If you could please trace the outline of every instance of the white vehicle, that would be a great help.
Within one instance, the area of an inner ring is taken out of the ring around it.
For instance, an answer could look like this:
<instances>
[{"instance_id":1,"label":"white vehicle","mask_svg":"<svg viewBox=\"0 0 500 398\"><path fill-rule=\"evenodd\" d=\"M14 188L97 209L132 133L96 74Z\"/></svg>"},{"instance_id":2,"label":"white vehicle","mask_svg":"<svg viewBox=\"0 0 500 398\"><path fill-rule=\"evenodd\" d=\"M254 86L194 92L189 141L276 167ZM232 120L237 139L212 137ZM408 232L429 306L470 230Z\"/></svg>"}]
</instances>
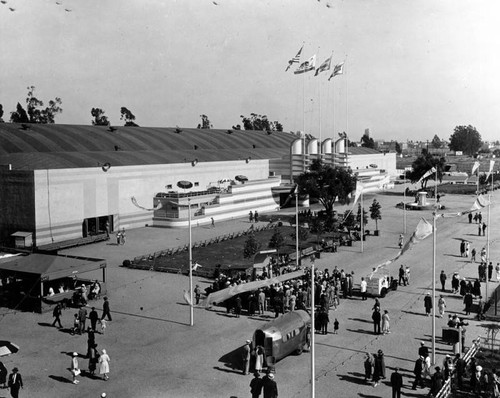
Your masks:
<instances>
[{"instance_id":1,"label":"white vehicle","mask_svg":"<svg viewBox=\"0 0 500 398\"><path fill-rule=\"evenodd\" d=\"M376 297L385 297L390 287L390 276L387 274L378 272L364 278L367 282L367 294Z\"/></svg>"}]
</instances>

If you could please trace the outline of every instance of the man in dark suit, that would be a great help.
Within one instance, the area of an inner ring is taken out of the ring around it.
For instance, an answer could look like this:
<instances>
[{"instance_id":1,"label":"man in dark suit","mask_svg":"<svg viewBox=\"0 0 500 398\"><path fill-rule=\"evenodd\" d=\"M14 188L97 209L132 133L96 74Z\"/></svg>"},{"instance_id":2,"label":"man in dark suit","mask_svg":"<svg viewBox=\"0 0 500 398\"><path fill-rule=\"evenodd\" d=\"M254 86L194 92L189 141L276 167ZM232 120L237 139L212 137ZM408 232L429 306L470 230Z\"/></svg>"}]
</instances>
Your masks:
<instances>
[{"instance_id":1,"label":"man in dark suit","mask_svg":"<svg viewBox=\"0 0 500 398\"><path fill-rule=\"evenodd\" d=\"M268 373L263 379L263 394L264 398L277 398L278 396L278 391L277 384L274 380L274 374L272 373Z\"/></svg>"},{"instance_id":2,"label":"man in dark suit","mask_svg":"<svg viewBox=\"0 0 500 398\"><path fill-rule=\"evenodd\" d=\"M401 389L403 385L403 380L402 376L399 372L399 368L395 368L395 371L392 373L391 378L392 394L392 398L401 398Z\"/></svg>"},{"instance_id":3,"label":"man in dark suit","mask_svg":"<svg viewBox=\"0 0 500 398\"><path fill-rule=\"evenodd\" d=\"M422 374L424 367L424 358L421 356L416 360L414 369L415 379L413 383L412 388L414 390L416 390L416 387L419 383L421 388L424 388L424 382L422 378Z\"/></svg>"},{"instance_id":4,"label":"man in dark suit","mask_svg":"<svg viewBox=\"0 0 500 398\"><path fill-rule=\"evenodd\" d=\"M19 396L19 390L23 387L23 383L21 374L18 373L18 369L19 368L15 367L12 372L9 376L8 384L12 398L18 398Z\"/></svg>"},{"instance_id":5,"label":"man in dark suit","mask_svg":"<svg viewBox=\"0 0 500 398\"><path fill-rule=\"evenodd\" d=\"M107 297L104 297L103 310L101 320L105 318L107 315L108 320L112 322L112 318L110 312L110 307L109 302Z\"/></svg>"}]
</instances>

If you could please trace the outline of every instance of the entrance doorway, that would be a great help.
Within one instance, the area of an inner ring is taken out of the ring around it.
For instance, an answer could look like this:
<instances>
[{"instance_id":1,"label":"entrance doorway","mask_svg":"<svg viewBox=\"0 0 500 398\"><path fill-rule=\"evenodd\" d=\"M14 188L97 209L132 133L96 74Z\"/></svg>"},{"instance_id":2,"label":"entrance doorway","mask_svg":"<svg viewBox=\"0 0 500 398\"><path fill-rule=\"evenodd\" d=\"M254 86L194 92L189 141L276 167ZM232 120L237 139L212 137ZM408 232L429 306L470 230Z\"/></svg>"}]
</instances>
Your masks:
<instances>
[{"instance_id":1,"label":"entrance doorway","mask_svg":"<svg viewBox=\"0 0 500 398\"><path fill-rule=\"evenodd\" d=\"M103 234L110 233L114 230L114 215L107 215L105 216L93 217L84 219L82 226L82 235L85 239L85 237Z\"/></svg>"}]
</instances>

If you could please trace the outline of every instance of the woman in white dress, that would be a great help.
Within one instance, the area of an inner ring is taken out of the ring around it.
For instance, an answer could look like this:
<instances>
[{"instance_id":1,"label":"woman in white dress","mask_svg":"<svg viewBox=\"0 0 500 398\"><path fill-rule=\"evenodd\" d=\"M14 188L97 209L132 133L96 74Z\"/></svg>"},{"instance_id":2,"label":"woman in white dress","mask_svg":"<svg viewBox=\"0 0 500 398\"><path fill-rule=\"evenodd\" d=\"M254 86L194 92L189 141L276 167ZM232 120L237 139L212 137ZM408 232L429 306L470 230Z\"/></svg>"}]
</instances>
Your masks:
<instances>
[{"instance_id":1,"label":"woman in white dress","mask_svg":"<svg viewBox=\"0 0 500 398\"><path fill-rule=\"evenodd\" d=\"M104 380L108 380L109 378L107 374L109 373L109 366L110 358L107 354L106 350L104 349L103 348L101 356L99 358L99 373L104 376L103 377Z\"/></svg>"}]
</instances>

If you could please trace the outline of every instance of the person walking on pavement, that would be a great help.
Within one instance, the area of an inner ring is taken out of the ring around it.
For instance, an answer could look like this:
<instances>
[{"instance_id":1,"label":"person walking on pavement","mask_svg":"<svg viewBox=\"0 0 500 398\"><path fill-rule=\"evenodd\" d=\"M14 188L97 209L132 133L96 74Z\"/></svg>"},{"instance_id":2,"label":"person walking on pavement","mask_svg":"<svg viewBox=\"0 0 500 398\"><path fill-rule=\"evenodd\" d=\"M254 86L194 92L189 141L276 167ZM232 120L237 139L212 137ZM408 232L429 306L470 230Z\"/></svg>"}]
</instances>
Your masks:
<instances>
[{"instance_id":1,"label":"person walking on pavement","mask_svg":"<svg viewBox=\"0 0 500 398\"><path fill-rule=\"evenodd\" d=\"M96 329L97 322L99 319L99 317L97 311L96 312L95 307L92 307L88 317L89 317L89 319L91 324L91 328L95 333Z\"/></svg>"},{"instance_id":2,"label":"person walking on pavement","mask_svg":"<svg viewBox=\"0 0 500 398\"><path fill-rule=\"evenodd\" d=\"M62 325L60 319L62 312L60 303L57 303L54 308L53 311L53 317L55 318L52 324L52 326L56 327L56 323L58 323L60 329L61 328L62 330Z\"/></svg>"},{"instance_id":3,"label":"person walking on pavement","mask_svg":"<svg viewBox=\"0 0 500 398\"><path fill-rule=\"evenodd\" d=\"M104 299L103 308L103 312L101 317L101 321L103 319L107 316L109 321L112 321L112 318L110 312L110 307L108 298L105 295Z\"/></svg>"},{"instance_id":4,"label":"person walking on pavement","mask_svg":"<svg viewBox=\"0 0 500 398\"><path fill-rule=\"evenodd\" d=\"M424 304L426 315L426 316L430 316L432 307L433 307L432 303L432 299L429 292L428 291L424 299Z\"/></svg>"},{"instance_id":5,"label":"person walking on pavement","mask_svg":"<svg viewBox=\"0 0 500 398\"><path fill-rule=\"evenodd\" d=\"M243 374L248 376L249 372L251 355L251 349L250 344L251 346L251 342L250 340L246 340L246 342L242 350Z\"/></svg>"},{"instance_id":6,"label":"person walking on pavement","mask_svg":"<svg viewBox=\"0 0 500 398\"><path fill-rule=\"evenodd\" d=\"M400 287L402 283L403 281L404 286L406 286L405 273L404 265L401 265L399 271L399 278L398 283Z\"/></svg>"},{"instance_id":7,"label":"person walking on pavement","mask_svg":"<svg viewBox=\"0 0 500 398\"><path fill-rule=\"evenodd\" d=\"M491 281L493 272L493 263L490 261L488 265L488 281Z\"/></svg>"},{"instance_id":8,"label":"person walking on pavement","mask_svg":"<svg viewBox=\"0 0 500 398\"><path fill-rule=\"evenodd\" d=\"M388 314L388 310L384 310L384 312L381 318L382 318L382 332L384 335L387 334L391 333L390 328L390 318Z\"/></svg>"},{"instance_id":9,"label":"person walking on pavement","mask_svg":"<svg viewBox=\"0 0 500 398\"><path fill-rule=\"evenodd\" d=\"M7 381L8 371L4 364L0 361L0 384L3 386L0 388L7 388Z\"/></svg>"},{"instance_id":10,"label":"person walking on pavement","mask_svg":"<svg viewBox=\"0 0 500 398\"><path fill-rule=\"evenodd\" d=\"M254 216L252 211L250 211L249 214L249 222L252 223L253 223Z\"/></svg>"},{"instance_id":11,"label":"person walking on pavement","mask_svg":"<svg viewBox=\"0 0 500 398\"><path fill-rule=\"evenodd\" d=\"M372 314L372 318L374 327L374 334L379 334L381 333L381 329L380 325L381 321L381 316L379 307L375 307L375 308Z\"/></svg>"},{"instance_id":12,"label":"person walking on pavement","mask_svg":"<svg viewBox=\"0 0 500 398\"><path fill-rule=\"evenodd\" d=\"M367 352L366 355L364 363L364 367L365 381L367 381L371 379L372 375L372 371L374 364L374 359L372 355L372 354Z\"/></svg>"},{"instance_id":13,"label":"person walking on pavement","mask_svg":"<svg viewBox=\"0 0 500 398\"><path fill-rule=\"evenodd\" d=\"M440 274L440 281L443 293L444 291L445 293L445 285L447 278L447 277L444 270L442 270Z\"/></svg>"},{"instance_id":14,"label":"person walking on pavement","mask_svg":"<svg viewBox=\"0 0 500 398\"><path fill-rule=\"evenodd\" d=\"M109 379L108 374L110 370L109 366L110 358L105 349L103 349L98 361L99 365L99 373L103 376L103 380L107 380Z\"/></svg>"},{"instance_id":15,"label":"person walking on pavement","mask_svg":"<svg viewBox=\"0 0 500 398\"><path fill-rule=\"evenodd\" d=\"M398 244L399 248L402 249L404 242L404 235L402 234L399 235Z\"/></svg>"},{"instance_id":16,"label":"person walking on pavement","mask_svg":"<svg viewBox=\"0 0 500 398\"><path fill-rule=\"evenodd\" d=\"M83 334L85 331L86 327L87 311L85 307L81 306L78 313L79 324L80 330L80 334Z\"/></svg>"},{"instance_id":17,"label":"person walking on pavement","mask_svg":"<svg viewBox=\"0 0 500 398\"><path fill-rule=\"evenodd\" d=\"M401 398L401 389L403 385L403 380L402 376L399 372L399 368L397 366L394 371L391 375L391 379L392 394L392 398Z\"/></svg>"},{"instance_id":18,"label":"person walking on pavement","mask_svg":"<svg viewBox=\"0 0 500 398\"><path fill-rule=\"evenodd\" d=\"M438 307L439 313L441 318L443 318L445 312L446 304L445 300L441 294L440 297L438 301Z\"/></svg>"},{"instance_id":19,"label":"person walking on pavement","mask_svg":"<svg viewBox=\"0 0 500 398\"><path fill-rule=\"evenodd\" d=\"M367 300L366 293L367 295L367 283L363 276L361 279L360 287L360 291L362 298L363 301Z\"/></svg>"},{"instance_id":20,"label":"person walking on pavement","mask_svg":"<svg viewBox=\"0 0 500 398\"><path fill-rule=\"evenodd\" d=\"M466 361L462 358L461 354L457 353L455 357L455 365L454 367L456 372L457 383L458 389L462 390L463 388L463 379L466 372L466 365L467 367Z\"/></svg>"},{"instance_id":21,"label":"person walking on pavement","mask_svg":"<svg viewBox=\"0 0 500 398\"><path fill-rule=\"evenodd\" d=\"M260 376L259 372L255 372L254 374L254 378L251 380L250 385L250 390L252 397L253 398L259 398L262 392L263 386L263 379L260 378Z\"/></svg>"},{"instance_id":22,"label":"person walking on pavement","mask_svg":"<svg viewBox=\"0 0 500 398\"><path fill-rule=\"evenodd\" d=\"M470 262L474 262L475 264L476 258L476 253L477 253L475 248L473 248L471 252L471 257Z\"/></svg>"},{"instance_id":23,"label":"person walking on pavement","mask_svg":"<svg viewBox=\"0 0 500 398\"><path fill-rule=\"evenodd\" d=\"M274 379L274 374L272 373L268 373L263 379L263 397L266 398L277 398L278 396L278 390L276 381Z\"/></svg>"},{"instance_id":24,"label":"person walking on pavement","mask_svg":"<svg viewBox=\"0 0 500 398\"><path fill-rule=\"evenodd\" d=\"M73 384L77 384L80 382L77 380L77 376L81 374L81 370L79 368L78 357L78 353L74 352L73 351L70 369L72 376L72 382Z\"/></svg>"},{"instance_id":25,"label":"person walking on pavement","mask_svg":"<svg viewBox=\"0 0 500 398\"><path fill-rule=\"evenodd\" d=\"M385 360L383 351L379 349L377 354L375 357L374 362L374 366L373 379L374 383L373 387L376 387L379 383L380 379L385 379L386 377Z\"/></svg>"},{"instance_id":26,"label":"person walking on pavement","mask_svg":"<svg viewBox=\"0 0 500 398\"><path fill-rule=\"evenodd\" d=\"M413 372L415 375L415 379L412 386L412 390L416 390L417 385L420 385L421 388L424 388L424 382L422 376L422 375L424 368L424 358L421 354L417 360L416 360Z\"/></svg>"},{"instance_id":27,"label":"person walking on pavement","mask_svg":"<svg viewBox=\"0 0 500 398\"><path fill-rule=\"evenodd\" d=\"M431 380L431 387L430 392L431 396L435 396L441 389L443 387L444 381L444 377L439 366L435 366L435 373L432 375Z\"/></svg>"},{"instance_id":28,"label":"person walking on pavement","mask_svg":"<svg viewBox=\"0 0 500 398\"><path fill-rule=\"evenodd\" d=\"M19 390L23 388L24 388L23 382L21 374L18 373L19 371L17 367L14 367L11 374L9 376L8 382L8 386L10 389L10 393L12 398L18 398L19 396Z\"/></svg>"}]
</instances>

